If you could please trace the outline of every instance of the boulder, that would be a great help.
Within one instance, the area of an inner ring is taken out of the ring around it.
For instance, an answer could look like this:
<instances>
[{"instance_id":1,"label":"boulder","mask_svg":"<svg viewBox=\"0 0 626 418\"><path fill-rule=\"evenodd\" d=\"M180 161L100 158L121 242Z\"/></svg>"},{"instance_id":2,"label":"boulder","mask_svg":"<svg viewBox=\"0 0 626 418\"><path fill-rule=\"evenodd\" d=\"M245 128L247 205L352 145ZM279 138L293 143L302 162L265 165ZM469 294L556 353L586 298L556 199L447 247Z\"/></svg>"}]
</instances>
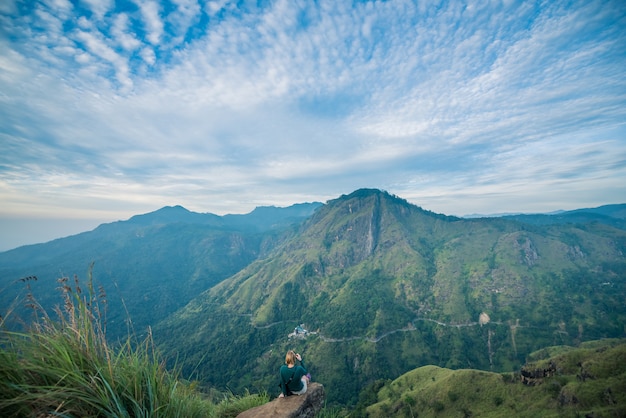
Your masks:
<instances>
[{"instance_id":1,"label":"boulder","mask_svg":"<svg viewBox=\"0 0 626 418\"><path fill-rule=\"evenodd\" d=\"M297 395L281 398L277 398L265 404L240 413L236 418L294 418L298 417L307 418L313 418L322 409L325 399L325 393L323 385L316 383L310 383L307 392L303 395Z\"/></svg>"},{"instance_id":2,"label":"boulder","mask_svg":"<svg viewBox=\"0 0 626 418\"><path fill-rule=\"evenodd\" d=\"M527 366L523 366L520 372L521 376L521 380L523 384L530 386L536 386L542 383L544 378L553 376L556 374L557 370L556 364L551 360L547 368L540 368L532 369Z\"/></svg>"}]
</instances>

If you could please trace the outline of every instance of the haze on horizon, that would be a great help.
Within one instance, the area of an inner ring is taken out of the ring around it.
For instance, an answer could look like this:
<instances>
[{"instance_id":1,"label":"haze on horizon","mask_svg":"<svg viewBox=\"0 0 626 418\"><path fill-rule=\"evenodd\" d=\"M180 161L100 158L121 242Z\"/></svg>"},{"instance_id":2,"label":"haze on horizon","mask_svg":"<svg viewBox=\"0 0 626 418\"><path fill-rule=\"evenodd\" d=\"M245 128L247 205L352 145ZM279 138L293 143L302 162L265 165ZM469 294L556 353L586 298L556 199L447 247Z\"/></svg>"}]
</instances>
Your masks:
<instances>
[{"instance_id":1,"label":"haze on horizon","mask_svg":"<svg viewBox=\"0 0 626 418\"><path fill-rule=\"evenodd\" d=\"M96 225L179 204L195 212L248 213L256 207L329 200L363 187L384 189L428 210L449 215L488 214L511 212L540 213L626 202L626 6L621 0L533 2L371 1L350 2L281 0L264 2L197 0L42 0L27 2L4 0L0 10L0 251L93 229Z\"/></svg>"}]
</instances>

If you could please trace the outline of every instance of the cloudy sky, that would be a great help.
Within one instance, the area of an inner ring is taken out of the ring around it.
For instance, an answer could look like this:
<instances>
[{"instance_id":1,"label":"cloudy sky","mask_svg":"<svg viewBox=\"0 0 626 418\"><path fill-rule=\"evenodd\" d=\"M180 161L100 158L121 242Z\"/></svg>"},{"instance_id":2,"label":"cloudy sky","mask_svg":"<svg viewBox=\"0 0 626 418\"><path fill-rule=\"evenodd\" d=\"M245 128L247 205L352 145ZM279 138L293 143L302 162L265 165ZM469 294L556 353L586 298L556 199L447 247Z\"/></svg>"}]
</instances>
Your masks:
<instances>
[{"instance_id":1,"label":"cloudy sky","mask_svg":"<svg viewBox=\"0 0 626 418\"><path fill-rule=\"evenodd\" d=\"M379 1L79 0L1 0L0 5L0 229L0 251L91 229L95 226L178 203L195 212L246 213L261 205L287 206L296 203L331 199L363 187L384 189L431 211L453 215L554 211L626 202L626 4L623 0L541 1Z\"/></svg>"}]
</instances>

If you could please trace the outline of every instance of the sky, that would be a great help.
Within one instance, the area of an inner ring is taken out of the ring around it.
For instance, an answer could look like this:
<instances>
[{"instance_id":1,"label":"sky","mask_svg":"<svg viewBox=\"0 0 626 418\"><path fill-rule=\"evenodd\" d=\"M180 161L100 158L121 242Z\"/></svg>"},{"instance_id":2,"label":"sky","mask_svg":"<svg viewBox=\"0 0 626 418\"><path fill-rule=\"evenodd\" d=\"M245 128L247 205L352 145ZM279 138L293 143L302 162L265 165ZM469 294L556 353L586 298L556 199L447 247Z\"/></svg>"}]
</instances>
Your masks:
<instances>
[{"instance_id":1,"label":"sky","mask_svg":"<svg viewBox=\"0 0 626 418\"><path fill-rule=\"evenodd\" d=\"M0 11L0 251L93 229L98 225L177 204L199 213L247 213L259 206L280 206L333 199L363 187L385 190L428 210L449 215L551 212L626 202L626 4L623 0L541 1L369 1L89 0L1 0Z\"/></svg>"}]
</instances>

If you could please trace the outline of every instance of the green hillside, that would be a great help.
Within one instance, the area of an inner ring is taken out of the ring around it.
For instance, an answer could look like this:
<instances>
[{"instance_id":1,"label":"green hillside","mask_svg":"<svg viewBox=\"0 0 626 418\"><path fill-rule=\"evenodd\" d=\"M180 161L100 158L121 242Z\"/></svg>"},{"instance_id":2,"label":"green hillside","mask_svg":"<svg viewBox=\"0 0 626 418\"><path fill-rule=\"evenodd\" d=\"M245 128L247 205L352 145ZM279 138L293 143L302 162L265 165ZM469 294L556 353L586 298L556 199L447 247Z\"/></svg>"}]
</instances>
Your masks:
<instances>
[{"instance_id":1,"label":"green hillside","mask_svg":"<svg viewBox=\"0 0 626 418\"><path fill-rule=\"evenodd\" d=\"M292 225L308 217L321 204L303 204L285 208L259 208L247 215L218 216L191 212L179 206L163 208L151 213L135 216L128 220L101 225L95 230L41 244L17 248L0 254L0 314L5 316L8 310L17 309L10 319L30 317L28 310L20 309L27 290L19 280L24 277L38 277L31 289L39 301L47 310L62 302L55 290L59 287L58 278L77 275L83 278L93 264L91 271L108 295L107 334L111 339L124 338L129 331L140 333L185 305L198 294L241 270L259 257L265 257L267 253L292 233Z\"/></svg>"},{"instance_id":2,"label":"green hillside","mask_svg":"<svg viewBox=\"0 0 626 418\"><path fill-rule=\"evenodd\" d=\"M501 374L470 369L454 370L431 366L422 367L411 371L392 381L378 382L363 393L361 413L369 417L414 417L467 416L494 417L510 416L523 417L578 417L582 416L605 417L618 417L626 415L626 339L595 341L581 344L579 348L562 346L545 349L531 355L532 361L523 367L522 374L542 377L528 378L524 382L520 373Z\"/></svg>"},{"instance_id":3,"label":"green hillside","mask_svg":"<svg viewBox=\"0 0 626 418\"><path fill-rule=\"evenodd\" d=\"M199 296L155 329L155 338L188 372L218 387L272 389L275 385L275 373L287 348L295 348L306 356L315 378L329 387L329 401L355 405L361 390L375 380L393 378L422 365L431 364L447 368L510 371L520 368L529 353L547 345L576 345L585 340L624 336L626 283L626 231L600 223L535 226L505 219L462 219L435 214L381 191L364 189L328 202L303 224L298 232L268 255ZM312 332L300 340L287 337L299 323Z\"/></svg>"}]
</instances>

